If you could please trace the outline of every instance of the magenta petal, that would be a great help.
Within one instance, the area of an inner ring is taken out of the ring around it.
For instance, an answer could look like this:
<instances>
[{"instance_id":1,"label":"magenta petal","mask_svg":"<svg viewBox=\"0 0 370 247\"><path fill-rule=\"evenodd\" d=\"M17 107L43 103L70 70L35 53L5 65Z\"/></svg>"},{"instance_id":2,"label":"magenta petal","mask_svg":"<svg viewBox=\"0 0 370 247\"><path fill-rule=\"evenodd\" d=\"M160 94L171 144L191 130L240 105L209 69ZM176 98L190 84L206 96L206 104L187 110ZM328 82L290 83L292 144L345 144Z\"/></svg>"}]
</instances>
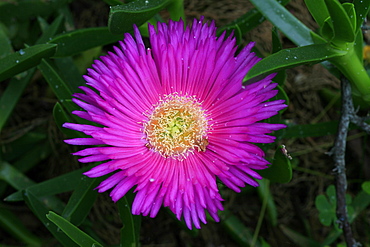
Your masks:
<instances>
[{"instance_id":1,"label":"magenta petal","mask_svg":"<svg viewBox=\"0 0 370 247\"><path fill-rule=\"evenodd\" d=\"M77 124L73 123L64 123L63 127L84 133L89 138L75 138L64 141L72 145L94 145L74 153L82 163L103 162L83 174L95 178L111 174L96 188L100 193L109 190L112 199L115 203L133 188L135 196L132 206L132 213L155 217L162 206L167 207L175 214L178 219L183 219L189 229L201 227L201 223L206 223L206 211L215 221L219 221L218 211L223 210L222 201L217 182L217 178L231 189L237 192L246 185L258 186L256 180L262 177L255 171L267 168L268 162L264 159L265 153L254 143L272 143L275 138L271 133L285 127L285 125L258 122L272 117L286 107L283 100L270 100L277 95L276 83L271 82L275 74L269 75L259 81L242 87L243 78L260 59L251 51L255 43L250 43L236 54L238 49L235 38L224 33L217 37L217 29L214 22L204 23L204 17L194 21L185 28L183 20L157 24L156 29L153 25L148 26L150 47L146 49L140 31L135 25L133 34L125 33L123 41L108 54L95 61L84 77L86 84L80 88L83 92L73 94L73 102L83 109L73 112L75 115L92 123Z\"/></svg>"}]
</instances>

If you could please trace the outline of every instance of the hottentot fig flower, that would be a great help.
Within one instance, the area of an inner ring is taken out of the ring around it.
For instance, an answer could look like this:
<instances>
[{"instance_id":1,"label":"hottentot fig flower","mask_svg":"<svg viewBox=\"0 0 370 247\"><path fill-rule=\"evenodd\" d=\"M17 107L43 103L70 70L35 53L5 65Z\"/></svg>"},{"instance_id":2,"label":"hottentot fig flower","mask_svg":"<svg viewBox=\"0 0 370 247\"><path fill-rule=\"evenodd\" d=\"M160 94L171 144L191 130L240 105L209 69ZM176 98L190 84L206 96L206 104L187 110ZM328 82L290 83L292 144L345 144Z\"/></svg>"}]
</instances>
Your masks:
<instances>
[{"instance_id":1,"label":"hottentot fig flower","mask_svg":"<svg viewBox=\"0 0 370 247\"><path fill-rule=\"evenodd\" d=\"M247 86L242 86L242 80L252 66L260 60L251 50L254 44L250 43L236 54L238 48L234 38L223 33L220 37L216 37L216 28L214 22L206 23L201 18L185 28L183 21L171 21L167 24L159 22L157 28L149 25L149 37L150 47L146 48L138 28L134 27L133 35L126 33L124 38L114 50L96 60L85 77L86 86L80 87L83 93L75 93L72 101L84 110L72 112L79 117L91 121L93 125L65 123L63 127L82 132L91 137L66 140L67 144L92 146L73 154L83 157L78 160L83 163L103 162L85 173L89 177L99 177L112 174L97 187L99 193L112 189L110 195L115 202L124 196L130 189L134 188L135 197L132 207L132 213L155 217L162 206L169 208L179 219L183 218L190 229L194 226L200 229L200 222L206 223L206 210L215 221L219 221L218 210L223 210L222 199L216 182L217 178L228 187L237 192L246 185L258 186L256 180L262 177L255 171L267 168L269 163L264 159L264 152L253 143L272 143L275 137L267 134L285 127L281 124L261 123L286 107L283 100L267 101L277 94L276 83L271 82L274 74Z\"/></svg>"}]
</instances>

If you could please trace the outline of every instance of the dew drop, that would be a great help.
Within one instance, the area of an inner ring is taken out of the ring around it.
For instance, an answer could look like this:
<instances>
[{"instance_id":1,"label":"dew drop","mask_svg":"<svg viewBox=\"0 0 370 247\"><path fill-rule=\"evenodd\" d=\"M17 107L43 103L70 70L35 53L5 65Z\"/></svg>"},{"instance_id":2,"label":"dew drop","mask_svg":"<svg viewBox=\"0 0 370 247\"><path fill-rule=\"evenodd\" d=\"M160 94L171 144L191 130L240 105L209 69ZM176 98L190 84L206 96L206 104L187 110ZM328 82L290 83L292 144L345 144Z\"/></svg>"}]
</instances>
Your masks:
<instances>
[{"instance_id":1,"label":"dew drop","mask_svg":"<svg viewBox=\"0 0 370 247\"><path fill-rule=\"evenodd\" d=\"M156 180L154 178L150 178L149 180L150 182L154 182Z\"/></svg>"},{"instance_id":2,"label":"dew drop","mask_svg":"<svg viewBox=\"0 0 370 247\"><path fill-rule=\"evenodd\" d=\"M25 51L21 49L20 48L19 53L20 55L24 55L25 53Z\"/></svg>"},{"instance_id":3,"label":"dew drop","mask_svg":"<svg viewBox=\"0 0 370 247\"><path fill-rule=\"evenodd\" d=\"M19 60L14 61L17 63L19 63Z\"/></svg>"},{"instance_id":4,"label":"dew drop","mask_svg":"<svg viewBox=\"0 0 370 247\"><path fill-rule=\"evenodd\" d=\"M60 87L57 85L54 87L57 89Z\"/></svg>"}]
</instances>

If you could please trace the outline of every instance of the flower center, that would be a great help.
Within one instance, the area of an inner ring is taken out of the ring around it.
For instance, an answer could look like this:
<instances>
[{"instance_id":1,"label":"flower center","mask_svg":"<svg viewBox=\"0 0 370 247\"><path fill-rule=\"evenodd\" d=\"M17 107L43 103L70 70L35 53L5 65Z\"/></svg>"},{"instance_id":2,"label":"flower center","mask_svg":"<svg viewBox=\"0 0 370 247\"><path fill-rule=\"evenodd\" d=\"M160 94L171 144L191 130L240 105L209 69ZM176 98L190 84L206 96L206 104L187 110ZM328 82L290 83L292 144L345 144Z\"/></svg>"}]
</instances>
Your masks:
<instances>
[{"instance_id":1,"label":"flower center","mask_svg":"<svg viewBox=\"0 0 370 247\"><path fill-rule=\"evenodd\" d=\"M156 104L152 113L148 116L149 120L144 125L144 131L148 142L146 146L158 152L165 157L170 157L181 160L186 157L188 152L193 152L196 147L200 151L205 151L208 144L207 136L208 124L205 112L201 107L201 105L194 96L180 96L175 93L174 94L166 95Z\"/></svg>"}]
</instances>

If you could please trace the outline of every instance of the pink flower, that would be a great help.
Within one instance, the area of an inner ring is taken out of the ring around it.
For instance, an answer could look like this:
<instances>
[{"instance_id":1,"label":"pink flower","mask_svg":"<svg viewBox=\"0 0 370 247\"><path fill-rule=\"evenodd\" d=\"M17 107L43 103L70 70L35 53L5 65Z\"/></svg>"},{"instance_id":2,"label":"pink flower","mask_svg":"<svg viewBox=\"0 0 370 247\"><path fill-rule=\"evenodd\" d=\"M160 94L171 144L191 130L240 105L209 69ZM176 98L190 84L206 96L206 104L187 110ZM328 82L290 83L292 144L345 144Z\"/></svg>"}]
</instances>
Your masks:
<instances>
[{"instance_id":1,"label":"pink flower","mask_svg":"<svg viewBox=\"0 0 370 247\"><path fill-rule=\"evenodd\" d=\"M230 188L237 192L246 185L259 186L255 179L262 179L255 170L265 169L269 163L264 158L264 152L252 143L272 143L275 137L266 134L285 127L281 124L271 124L258 122L276 114L280 110L286 107L283 100L267 101L277 94L276 83L270 82L274 75L270 75L258 82L244 87L242 83L243 78L254 64L260 60L251 51L253 43L249 44L235 56L237 48L234 38L223 35L217 39L214 22L204 24L202 19L185 28L182 21L158 24L158 30L149 25L150 47L146 49L138 28L134 27L134 37L126 33L119 47L114 47L114 52L102 57L94 63L85 78L88 86L81 87L84 93L75 93L73 101L85 110L72 112L78 116L101 126L65 123L64 127L82 132L92 137L66 140L66 143L74 145L94 145L73 154L84 157L78 160L83 163L96 162L103 162L84 174L90 177L99 177L110 173L114 173L97 187L98 191L103 192L112 189L110 195L115 202L124 196L131 188L135 188L136 195L132 207L132 213L155 217L162 205L169 208L179 219L183 216L188 227L200 228L200 221L206 223L205 209L218 222L218 210L223 210L222 201L216 182L216 177Z\"/></svg>"}]
</instances>

